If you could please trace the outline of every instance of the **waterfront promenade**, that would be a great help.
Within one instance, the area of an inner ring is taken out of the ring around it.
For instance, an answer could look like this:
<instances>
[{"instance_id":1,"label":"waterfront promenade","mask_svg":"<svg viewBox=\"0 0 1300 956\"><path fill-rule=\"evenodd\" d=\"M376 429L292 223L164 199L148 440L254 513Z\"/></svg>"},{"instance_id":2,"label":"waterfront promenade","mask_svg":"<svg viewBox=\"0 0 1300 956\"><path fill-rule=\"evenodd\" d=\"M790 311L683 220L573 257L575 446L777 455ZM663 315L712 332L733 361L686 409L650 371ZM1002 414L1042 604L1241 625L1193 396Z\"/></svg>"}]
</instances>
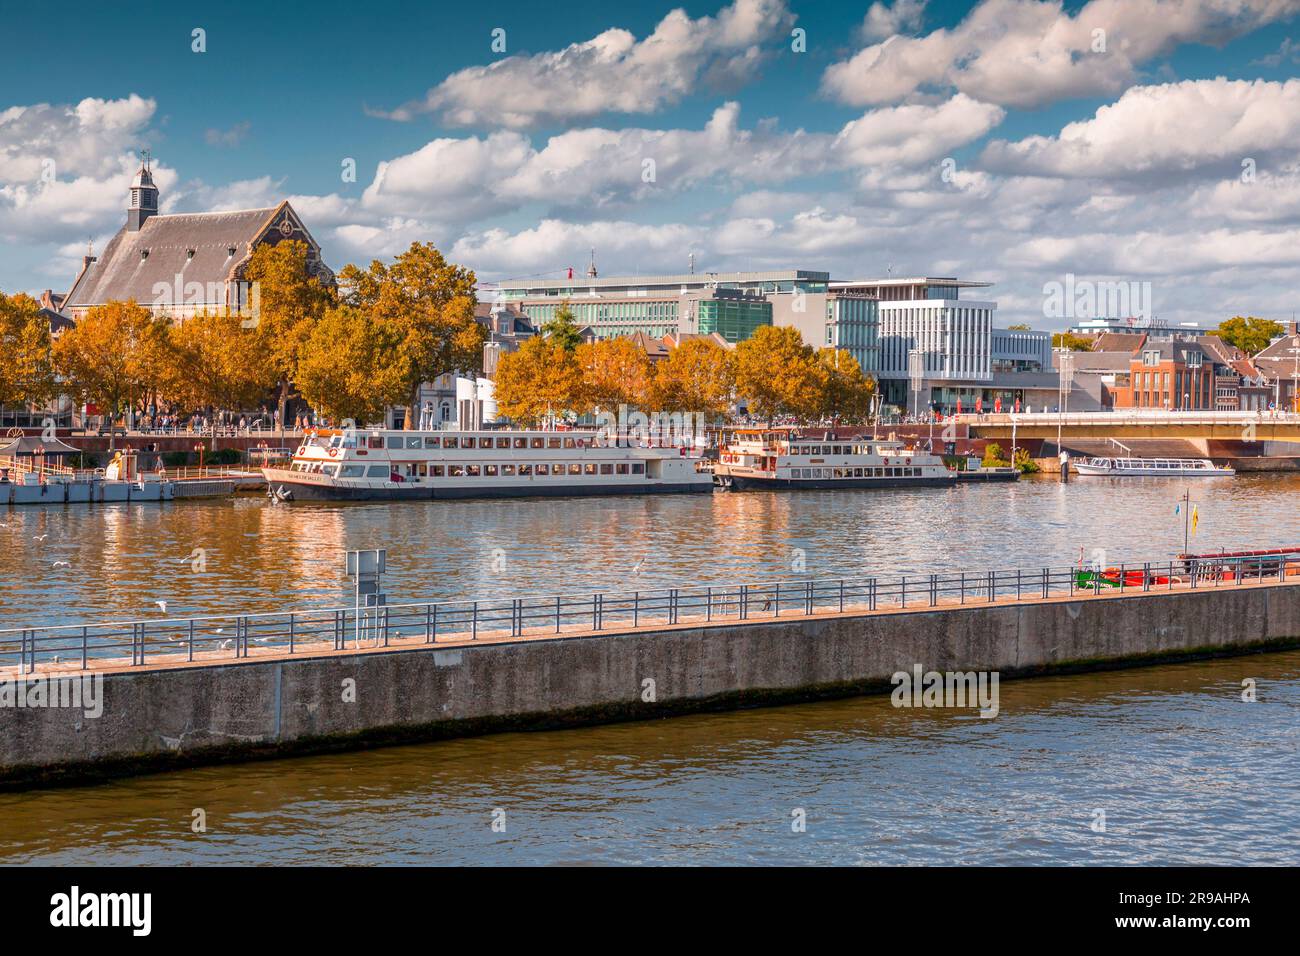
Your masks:
<instances>
[{"instance_id":1,"label":"waterfront promenade","mask_svg":"<svg viewBox=\"0 0 1300 956\"><path fill-rule=\"evenodd\" d=\"M1128 563L1147 576L1139 587L1075 589L1074 568L977 576L973 581L937 575L919 578L905 608L902 581L786 582L724 589L668 589L668 593L506 601L483 605L403 605L366 621L339 610L281 617L239 616L232 636L212 635L204 649L163 650L164 630L181 622L157 622L143 631L133 623L131 654L85 654L84 667L104 677L103 716L88 720L79 710L0 709L0 779L9 785L74 780L198 763L341 749L510 729L560 727L888 691L891 675L919 665L930 671L995 672L1009 678L1282 649L1300 645L1300 596L1289 561L1279 561L1275 571L1245 579L1168 577L1175 567ZM18 636L24 661L3 674L13 682L82 673L82 660L52 660L53 638L75 634L66 626L56 635L30 631ZM448 631L421 633L415 622L431 620L436 607ZM332 614L329 637L310 625ZM551 620L538 620L545 608L559 606ZM3 635L12 658L13 631Z\"/></svg>"}]
</instances>

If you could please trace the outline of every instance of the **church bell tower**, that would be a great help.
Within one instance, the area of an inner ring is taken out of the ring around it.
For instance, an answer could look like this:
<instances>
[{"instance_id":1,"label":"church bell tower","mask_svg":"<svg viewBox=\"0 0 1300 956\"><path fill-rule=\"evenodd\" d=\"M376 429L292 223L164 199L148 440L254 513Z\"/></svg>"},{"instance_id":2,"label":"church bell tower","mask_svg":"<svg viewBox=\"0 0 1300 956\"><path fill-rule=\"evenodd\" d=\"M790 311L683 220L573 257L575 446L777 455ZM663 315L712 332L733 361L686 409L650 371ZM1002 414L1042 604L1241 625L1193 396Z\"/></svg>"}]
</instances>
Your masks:
<instances>
[{"instance_id":1,"label":"church bell tower","mask_svg":"<svg viewBox=\"0 0 1300 956\"><path fill-rule=\"evenodd\" d=\"M153 181L150 169L150 158L147 150L142 154L142 164L131 185L127 224L127 231L137 232L147 219L158 212L158 190Z\"/></svg>"}]
</instances>

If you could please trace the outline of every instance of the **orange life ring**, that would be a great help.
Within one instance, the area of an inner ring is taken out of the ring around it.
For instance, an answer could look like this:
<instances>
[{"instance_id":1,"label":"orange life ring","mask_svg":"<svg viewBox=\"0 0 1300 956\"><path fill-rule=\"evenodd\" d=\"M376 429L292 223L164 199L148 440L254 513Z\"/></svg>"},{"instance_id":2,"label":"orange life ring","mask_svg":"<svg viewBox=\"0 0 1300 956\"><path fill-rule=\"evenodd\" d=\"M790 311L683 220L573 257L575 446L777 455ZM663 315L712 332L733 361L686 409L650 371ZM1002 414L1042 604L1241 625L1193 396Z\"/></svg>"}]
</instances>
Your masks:
<instances>
[{"instance_id":1,"label":"orange life ring","mask_svg":"<svg viewBox=\"0 0 1300 956\"><path fill-rule=\"evenodd\" d=\"M328 451L328 455L332 457L337 456L338 452L338 448L330 448Z\"/></svg>"}]
</instances>

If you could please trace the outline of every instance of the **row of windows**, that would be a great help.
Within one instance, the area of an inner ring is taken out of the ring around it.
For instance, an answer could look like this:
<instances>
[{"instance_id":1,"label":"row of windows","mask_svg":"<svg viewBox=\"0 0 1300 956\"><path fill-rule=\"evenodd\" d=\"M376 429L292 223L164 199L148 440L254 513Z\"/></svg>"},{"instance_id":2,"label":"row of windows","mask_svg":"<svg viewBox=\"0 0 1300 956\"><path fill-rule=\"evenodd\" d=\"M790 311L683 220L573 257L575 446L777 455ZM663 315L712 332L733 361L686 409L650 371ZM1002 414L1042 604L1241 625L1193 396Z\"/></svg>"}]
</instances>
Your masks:
<instances>
[{"instance_id":1,"label":"row of windows","mask_svg":"<svg viewBox=\"0 0 1300 956\"><path fill-rule=\"evenodd\" d=\"M920 467L889 467L883 468L859 467L851 468L791 468L791 476L796 479L803 478L821 479L903 477L920 477L922 472Z\"/></svg>"},{"instance_id":2,"label":"row of windows","mask_svg":"<svg viewBox=\"0 0 1300 956\"><path fill-rule=\"evenodd\" d=\"M291 470L343 478L389 478L396 473L404 480L424 478L465 477L540 477L644 475L646 465L642 462L608 463L569 463L485 464L463 463L438 464L424 463L364 464L303 463L295 462Z\"/></svg>"},{"instance_id":3,"label":"row of windows","mask_svg":"<svg viewBox=\"0 0 1300 956\"><path fill-rule=\"evenodd\" d=\"M578 448L591 446L591 438L579 436L522 437L514 436L366 436L366 447L374 449L385 448L391 450L416 449L492 449L507 449ZM350 448L355 446L345 440L342 447Z\"/></svg>"}]
</instances>

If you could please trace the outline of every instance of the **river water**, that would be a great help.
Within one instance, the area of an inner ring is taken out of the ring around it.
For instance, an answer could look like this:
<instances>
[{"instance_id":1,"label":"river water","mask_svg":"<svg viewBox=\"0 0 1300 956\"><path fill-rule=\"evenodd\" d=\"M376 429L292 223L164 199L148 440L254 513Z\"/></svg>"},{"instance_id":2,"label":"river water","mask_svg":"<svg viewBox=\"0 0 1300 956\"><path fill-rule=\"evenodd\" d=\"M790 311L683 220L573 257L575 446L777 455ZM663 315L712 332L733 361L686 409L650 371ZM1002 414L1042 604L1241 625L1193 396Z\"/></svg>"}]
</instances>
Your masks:
<instances>
[{"instance_id":1,"label":"river water","mask_svg":"<svg viewBox=\"0 0 1300 956\"><path fill-rule=\"evenodd\" d=\"M999 716L987 721L967 711L895 710L887 698L867 698L548 733L514 734L338 755L188 770L85 788L0 795L0 862L557 863L1300 862L1292 836L1300 826L1300 651L1200 663L1003 683ZM1043 480L942 490L717 494L685 497L333 505L273 505L260 498L92 508L14 509L0 514L0 627L158 615L154 600L167 600L169 615L343 604L348 591L340 552L348 548L388 547L391 601L602 590L810 575L832 577L937 569L1060 565L1104 550L1107 563L1162 558L1182 548L1184 517L1174 509L1188 486L1199 515L1193 550L1300 545L1297 477L1264 475L1199 481ZM207 813L206 834L189 830L195 807ZM1240 700L1245 678L1256 681L1258 701ZM801 810L807 830L791 829Z\"/></svg>"}]
</instances>

